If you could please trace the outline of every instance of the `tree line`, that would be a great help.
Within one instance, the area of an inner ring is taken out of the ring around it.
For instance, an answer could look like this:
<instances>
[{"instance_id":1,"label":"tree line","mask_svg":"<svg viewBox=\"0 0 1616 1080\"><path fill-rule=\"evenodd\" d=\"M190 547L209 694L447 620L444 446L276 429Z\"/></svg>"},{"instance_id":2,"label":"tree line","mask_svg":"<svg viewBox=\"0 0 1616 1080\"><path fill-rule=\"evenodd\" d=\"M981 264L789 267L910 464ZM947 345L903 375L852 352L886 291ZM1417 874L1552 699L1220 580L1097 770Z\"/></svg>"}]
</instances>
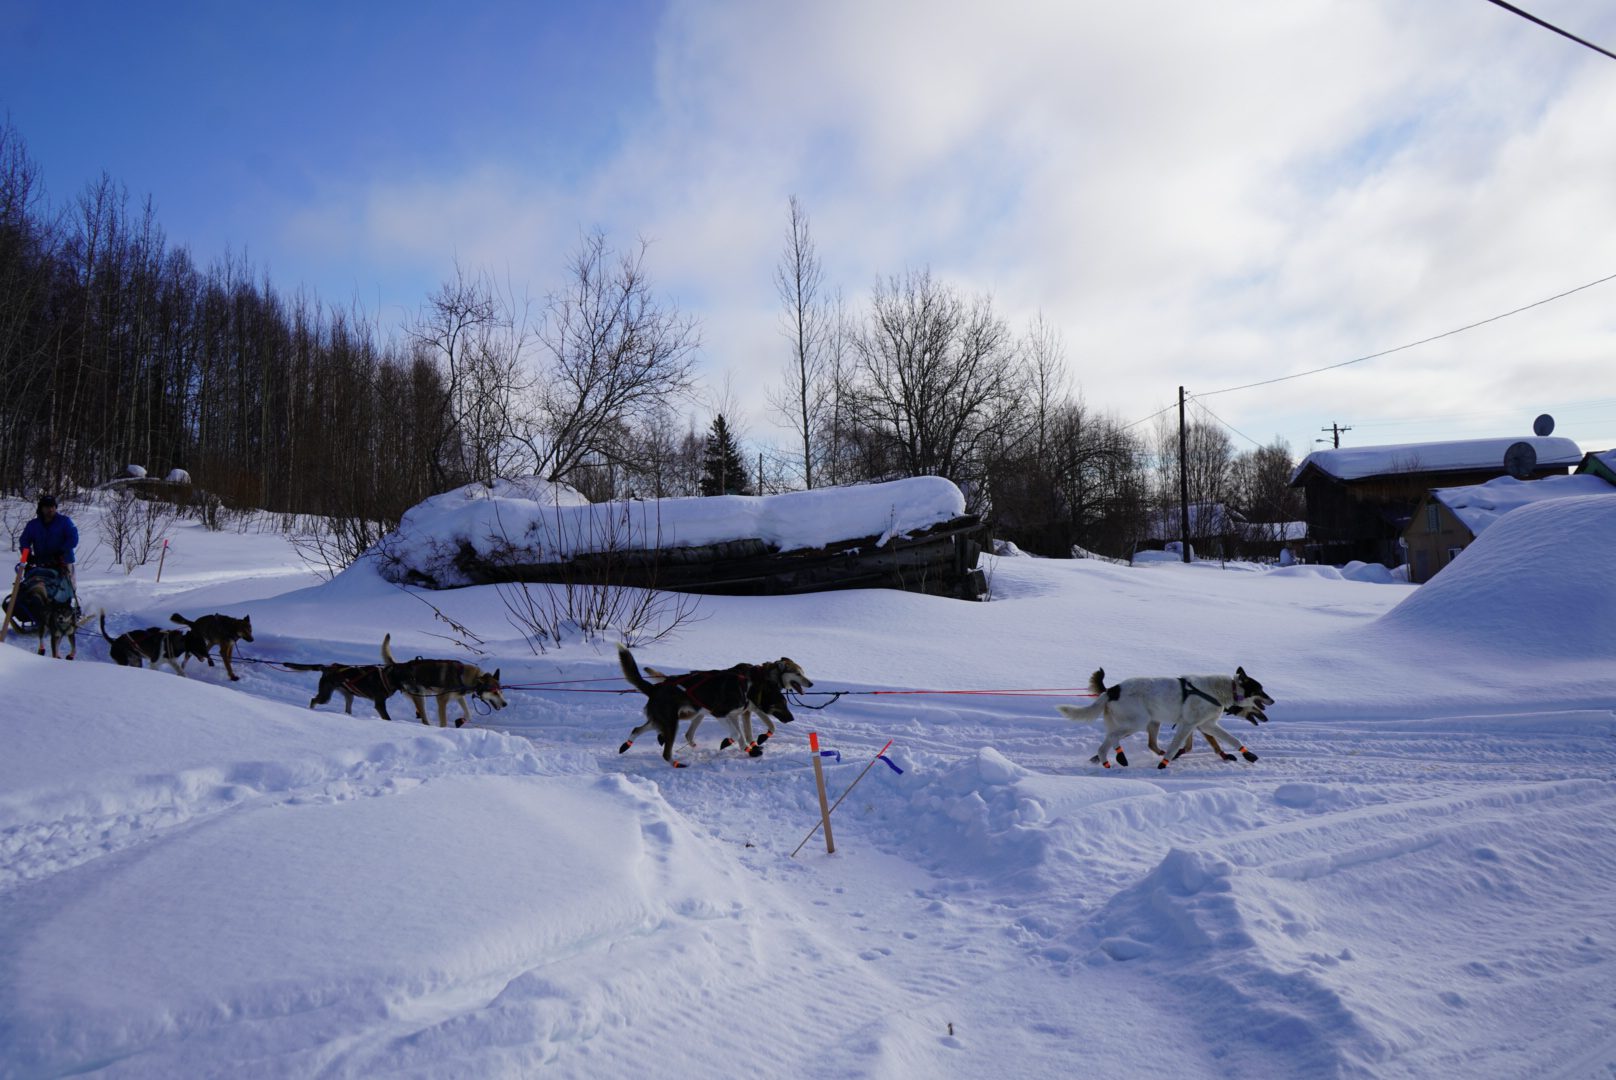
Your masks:
<instances>
[{"instance_id":1,"label":"tree line","mask_svg":"<svg viewBox=\"0 0 1616 1080\"><path fill-rule=\"evenodd\" d=\"M592 499L759 493L922 475L953 479L998 535L1038 554L1067 555L1075 548L1122 556L1150 538L1152 520L1177 503L1177 427L1142 430L1091 407L1074 390L1059 331L1040 318L1016 332L987 295L969 295L922 268L881 278L856 310L827 285L804 207L793 197L775 283L781 303L785 367L768 401L793 435L790 446L741 449L733 400L710 406L712 425L702 434L687 417L695 399L700 326L651 288L644 246L617 252L599 230L584 236L565 264L562 285L536 302L482 273L460 269L390 334L362 312L330 307L302 290L287 297L243 258L227 255L200 267L187 249L168 245L149 200L137 205L106 175L61 209L51 207L21 138L7 123L0 127L0 492L89 487L138 462L159 476L175 467L228 504L390 525L421 498L472 481L532 475L572 485ZM1291 457L1282 444L1236 455L1220 425L1192 424L1188 468L1192 501L1230 502L1256 521L1295 520L1301 516L1287 481Z\"/></svg>"}]
</instances>

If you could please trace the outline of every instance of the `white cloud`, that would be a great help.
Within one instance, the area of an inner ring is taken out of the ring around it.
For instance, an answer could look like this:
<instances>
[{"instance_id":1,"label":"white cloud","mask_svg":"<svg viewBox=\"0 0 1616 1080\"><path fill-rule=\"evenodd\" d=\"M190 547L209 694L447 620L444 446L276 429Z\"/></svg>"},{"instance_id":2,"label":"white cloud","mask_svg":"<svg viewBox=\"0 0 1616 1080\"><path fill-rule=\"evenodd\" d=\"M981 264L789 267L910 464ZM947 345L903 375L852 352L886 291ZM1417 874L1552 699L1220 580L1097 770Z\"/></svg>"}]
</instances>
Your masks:
<instances>
[{"instance_id":1,"label":"white cloud","mask_svg":"<svg viewBox=\"0 0 1616 1080\"><path fill-rule=\"evenodd\" d=\"M1616 233L1616 141L1607 138L1616 64L1485 4L1151 2L1122 5L839 2L796 6L692 0L671 4L657 32L655 97L605 158L570 178L500 147L433 178L381 179L331 198L293 223L300 236L427 268L456 258L528 279L539 293L555 280L579 229L602 224L619 243L650 237L653 278L702 319L710 370L732 370L757 434L767 435L761 396L782 356L771 276L783 239L788 195L803 197L830 280L857 304L877 276L924 264L963 288L989 290L1016 323L1040 309L1060 328L1089 403L1134 419L1170 401L1180 383L1201 392L1350 359L1488 316L1616 270L1616 253L1599 241ZM1434 438L1470 415L1527 426L1537 401L1574 403L1586 397L1595 366L1616 342L1611 285L1484 330L1326 375L1208 400L1222 418L1263 442L1280 432L1301 452L1319 425L1421 417ZM1597 40L1616 41L1616 17L1597 4L1565 2L1542 14ZM1609 409L1588 428L1616 435ZM531 131L515 144L544 146Z\"/></svg>"}]
</instances>

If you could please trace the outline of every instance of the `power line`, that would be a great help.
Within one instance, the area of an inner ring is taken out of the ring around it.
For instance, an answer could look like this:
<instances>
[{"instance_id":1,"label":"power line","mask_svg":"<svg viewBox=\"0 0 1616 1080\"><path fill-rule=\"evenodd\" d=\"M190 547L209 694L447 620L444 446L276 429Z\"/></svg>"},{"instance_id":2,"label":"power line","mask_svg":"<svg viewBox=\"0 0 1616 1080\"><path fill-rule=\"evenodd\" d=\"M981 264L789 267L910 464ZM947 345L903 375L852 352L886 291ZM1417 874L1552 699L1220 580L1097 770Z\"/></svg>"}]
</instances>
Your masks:
<instances>
[{"instance_id":1,"label":"power line","mask_svg":"<svg viewBox=\"0 0 1616 1080\"><path fill-rule=\"evenodd\" d=\"M1616 54L1590 42L1502 0L1488 0L1493 4L1612 59L1616 59Z\"/></svg>"},{"instance_id":2,"label":"power line","mask_svg":"<svg viewBox=\"0 0 1616 1080\"><path fill-rule=\"evenodd\" d=\"M1273 384L1327 371L1386 356L1438 340L1506 318L1616 279L1616 274L1612 274L1529 304L1444 332L1396 347L1353 359L1301 372L1226 388L1198 395L1204 397Z\"/></svg>"},{"instance_id":3,"label":"power line","mask_svg":"<svg viewBox=\"0 0 1616 1080\"><path fill-rule=\"evenodd\" d=\"M1260 449L1263 445L1248 435L1233 426L1214 413L1201 402L1198 395L1192 395L1191 399L1200 410L1216 422Z\"/></svg>"}]
</instances>

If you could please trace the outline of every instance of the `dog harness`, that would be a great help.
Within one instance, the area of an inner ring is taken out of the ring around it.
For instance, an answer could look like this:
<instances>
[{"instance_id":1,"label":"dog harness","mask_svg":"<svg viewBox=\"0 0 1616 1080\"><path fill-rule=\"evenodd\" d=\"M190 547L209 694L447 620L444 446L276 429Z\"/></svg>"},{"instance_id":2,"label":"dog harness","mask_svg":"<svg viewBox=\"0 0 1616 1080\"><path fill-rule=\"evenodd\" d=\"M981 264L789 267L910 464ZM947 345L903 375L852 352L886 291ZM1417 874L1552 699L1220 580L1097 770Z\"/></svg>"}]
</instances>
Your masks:
<instances>
[{"instance_id":1,"label":"dog harness","mask_svg":"<svg viewBox=\"0 0 1616 1080\"><path fill-rule=\"evenodd\" d=\"M1181 676L1179 680L1181 687L1181 701L1187 701L1192 695L1197 696L1213 704L1220 709L1224 708L1223 704L1210 695L1191 684L1187 678Z\"/></svg>"}]
</instances>

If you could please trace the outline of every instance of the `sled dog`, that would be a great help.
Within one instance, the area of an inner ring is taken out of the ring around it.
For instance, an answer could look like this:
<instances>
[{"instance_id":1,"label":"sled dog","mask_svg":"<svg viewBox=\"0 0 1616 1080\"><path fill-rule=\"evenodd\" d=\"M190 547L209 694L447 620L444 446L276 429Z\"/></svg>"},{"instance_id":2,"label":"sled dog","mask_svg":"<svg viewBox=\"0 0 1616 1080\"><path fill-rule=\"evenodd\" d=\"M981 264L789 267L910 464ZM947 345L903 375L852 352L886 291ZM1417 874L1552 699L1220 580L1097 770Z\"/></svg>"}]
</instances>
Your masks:
<instances>
[{"instance_id":1,"label":"sled dog","mask_svg":"<svg viewBox=\"0 0 1616 1080\"><path fill-rule=\"evenodd\" d=\"M1106 729L1094 760L1110 768L1109 753L1114 747L1120 765L1128 764L1119 743L1126 735L1146 730L1151 748L1161 757L1157 768L1162 768L1186 750L1195 733L1217 737L1236 747L1247 762L1259 759L1217 722L1225 713L1245 718L1255 725L1268 719L1263 709L1275 702L1255 680L1238 667L1234 675L1202 675L1126 679L1108 688L1104 684L1104 669L1094 671L1089 685L1097 700L1087 706L1059 705L1058 710L1071 720L1088 721L1103 719ZM1177 725L1177 730L1166 752L1157 747L1157 736L1163 724ZM1235 760L1217 742L1209 739L1215 750L1224 761Z\"/></svg>"},{"instance_id":2,"label":"sled dog","mask_svg":"<svg viewBox=\"0 0 1616 1080\"><path fill-rule=\"evenodd\" d=\"M188 631L159 627L130 630L114 638L107 633L104 609L99 616L100 633L109 645L110 658L120 666L144 667L144 663L150 663L154 669L160 664L166 664L177 674L184 678L184 666L192 655L186 644Z\"/></svg>"},{"instance_id":3,"label":"sled dog","mask_svg":"<svg viewBox=\"0 0 1616 1080\"><path fill-rule=\"evenodd\" d=\"M287 662L283 666L300 671L317 671L321 673L316 693L309 703L311 709L329 702L335 693L340 693L345 699L345 713L350 715L355 696L370 700L378 713L385 720L392 721L385 707L386 700L399 688L387 677L386 670L382 665L314 664Z\"/></svg>"},{"instance_id":4,"label":"sled dog","mask_svg":"<svg viewBox=\"0 0 1616 1080\"><path fill-rule=\"evenodd\" d=\"M761 745L776 733L775 719L785 723L795 722L785 697L787 692L800 692L814 685L800 665L786 656L777 660L755 665L742 664L728 670L741 672L748 677L747 703L740 720L745 746ZM685 740L693 749L696 745L695 734L705 714L697 713L686 727ZM754 739L752 721L755 712L766 724L766 731ZM645 673L660 682L671 677L649 666ZM727 747L732 740L727 738L720 743L720 749Z\"/></svg>"},{"instance_id":5,"label":"sled dog","mask_svg":"<svg viewBox=\"0 0 1616 1080\"><path fill-rule=\"evenodd\" d=\"M463 715L454 722L457 728L471 720L468 697L475 698L497 710L507 706L499 684L500 672L486 673L475 665L460 660L419 658L403 662L396 661L390 652L390 633L382 641L381 653L384 664L383 678L411 699L420 722L429 725L423 698L436 697L439 727L447 727L446 710L451 701L459 702Z\"/></svg>"},{"instance_id":6,"label":"sled dog","mask_svg":"<svg viewBox=\"0 0 1616 1080\"><path fill-rule=\"evenodd\" d=\"M187 626L187 648L193 655L206 660L209 666L215 666L210 654L214 646L218 647L220 656L230 681L240 681L230 664L235 644L238 640L252 642L253 638L250 616L240 619L217 613L206 615L192 621L180 614L174 613L170 621Z\"/></svg>"},{"instance_id":7,"label":"sled dog","mask_svg":"<svg viewBox=\"0 0 1616 1080\"><path fill-rule=\"evenodd\" d=\"M753 758L762 755L762 748L749 739L743 742L744 731L741 718L748 708L751 679L744 664L721 670L700 670L674 676L662 675L662 682L651 682L640 670L630 651L619 644L619 660L625 678L646 696L645 722L633 729L618 751L626 752L638 736L654 728L666 762L674 767L683 766L671 756L680 720L694 720L708 714L721 718L729 726L732 738Z\"/></svg>"},{"instance_id":8,"label":"sled dog","mask_svg":"<svg viewBox=\"0 0 1616 1080\"><path fill-rule=\"evenodd\" d=\"M66 660L76 659L76 633L79 626L78 616L72 601L62 601L55 599L44 574L24 578L14 601L15 607L30 609L37 614L36 638L38 655L45 655L45 638L48 632L51 643L50 653L53 658L59 658L59 643L65 638L70 646Z\"/></svg>"}]
</instances>

